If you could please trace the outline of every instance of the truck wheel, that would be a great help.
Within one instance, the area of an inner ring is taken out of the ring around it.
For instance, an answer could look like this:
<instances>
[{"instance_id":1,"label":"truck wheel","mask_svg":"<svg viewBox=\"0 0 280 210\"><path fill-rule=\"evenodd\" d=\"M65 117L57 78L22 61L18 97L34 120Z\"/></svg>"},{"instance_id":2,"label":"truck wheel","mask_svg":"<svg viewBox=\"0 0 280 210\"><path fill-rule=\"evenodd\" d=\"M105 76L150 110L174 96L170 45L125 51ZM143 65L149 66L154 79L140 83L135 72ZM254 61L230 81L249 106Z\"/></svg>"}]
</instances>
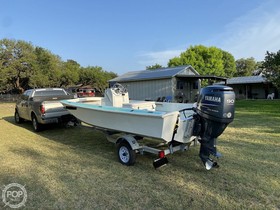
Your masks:
<instances>
[{"instance_id":1,"label":"truck wheel","mask_svg":"<svg viewBox=\"0 0 280 210\"><path fill-rule=\"evenodd\" d=\"M134 165L136 158L136 153L126 141L123 141L119 143L117 147L118 157L118 158L120 162L121 163L128 166L133 165Z\"/></svg>"},{"instance_id":2,"label":"truck wheel","mask_svg":"<svg viewBox=\"0 0 280 210\"><path fill-rule=\"evenodd\" d=\"M24 119L20 117L18 112L16 109L14 116L15 121L18 125L19 124L24 122Z\"/></svg>"},{"instance_id":3,"label":"truck wheel","mask_svg":"<svg viewBox=\"0 0 280 210\"><path fill-rule=\"evenodd\" d=\"M38 123L38 121L35 115L33 113L32 118L32 122L33 128L35 132L38 132L42 130L42 124Z\"/></svg>"}]
</instances>

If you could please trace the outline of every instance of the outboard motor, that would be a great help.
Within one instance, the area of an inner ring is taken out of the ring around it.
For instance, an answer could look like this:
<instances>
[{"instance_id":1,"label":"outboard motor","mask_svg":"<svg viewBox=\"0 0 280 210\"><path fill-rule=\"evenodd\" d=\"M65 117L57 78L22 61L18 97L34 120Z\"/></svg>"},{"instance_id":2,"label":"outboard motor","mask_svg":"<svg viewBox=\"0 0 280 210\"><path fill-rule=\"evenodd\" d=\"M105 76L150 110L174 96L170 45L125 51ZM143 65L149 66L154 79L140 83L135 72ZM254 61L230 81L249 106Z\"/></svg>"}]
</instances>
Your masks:
<instances>
[{"instance_id":1,"label":"outboard motor","mask_svg":"<svg viewBox=\"0 0 280 210\"><path fill-rule=\"evenodd\" d=\"M209 170L213 167L218 167L218 164L211 159L210 156L219 157L220 155L216 149L216 138L222 134L228 124L232 122L234 118L235 105L235 95L233 90L231 87L220 85L214 85L202 88L198 97L196 112L198 113L194 117L196 120L194 132L198 136L200 136L200 143L201 143L199 155L201 159L207 170Z\"/></svg>"}]
</instances>

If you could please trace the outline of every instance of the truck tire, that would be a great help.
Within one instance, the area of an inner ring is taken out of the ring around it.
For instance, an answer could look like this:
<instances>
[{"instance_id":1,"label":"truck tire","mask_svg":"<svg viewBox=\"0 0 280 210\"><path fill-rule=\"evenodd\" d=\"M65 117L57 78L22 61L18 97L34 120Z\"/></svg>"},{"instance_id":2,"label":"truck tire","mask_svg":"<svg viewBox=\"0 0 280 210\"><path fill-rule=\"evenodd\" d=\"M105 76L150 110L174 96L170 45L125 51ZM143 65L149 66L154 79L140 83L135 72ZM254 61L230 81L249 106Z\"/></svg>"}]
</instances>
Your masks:
<instances>
[{"instance_id":1,"label":"truck tire","mask_svg":"<svg viewBox=\"0 0 280 210\"><path fill-rule=\"evenodd\" d=\"M20 116L17 110L15 110L14 118L16 123L19 124L23 123L24 121L24 119L20 117Z\"/></svg>"},{"instance_id":2,"label":"truck tire","mask_svg":"<svg viewBox=\"0 0 280 210\"><path fill-rule=\"evenodd\" d=\"M35 114L32 114L32 125L35 132L38 132L42 130L42 126L44 126L42 124L38 123L37 116L36 118Z\"/></svg>"},{"instance_id":3,"label":"truck tire","mask_svg":"<svg viewBox=\"0 0 280 210\"><path fill-rule=\"evenodd\" d=\"M124 141L121 141L117 146L117 152L119 161L124 165L131 166L129 165L134 165L136 158L136 152L133 150L132 149L128 142Z\"/></svg>"}]
</instances>

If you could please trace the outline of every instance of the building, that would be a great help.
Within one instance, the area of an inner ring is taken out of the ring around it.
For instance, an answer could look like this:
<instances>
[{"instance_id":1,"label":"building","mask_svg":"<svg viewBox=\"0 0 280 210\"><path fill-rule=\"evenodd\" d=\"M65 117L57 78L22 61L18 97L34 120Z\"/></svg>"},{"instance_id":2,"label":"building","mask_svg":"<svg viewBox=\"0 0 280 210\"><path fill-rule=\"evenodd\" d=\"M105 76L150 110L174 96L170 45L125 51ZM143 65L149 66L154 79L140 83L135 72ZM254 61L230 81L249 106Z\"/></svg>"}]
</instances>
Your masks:
<instances>
[{"instance_id":1,"label":"building","mask_svg":"<svg viewBox=\"0 0 280 210\"><path fill-rule=\"evenodd\" d=\"M110 87L116 83L120 83L128 89L130 99L137 100L152 100L159 101L182 102L193 102L200 89L201 79L220 79L225 80L225 78L221 78L213 76L201 76L192 66L188 65L186 66L172 67L153 70L132 71L124 74L109 81Z\"/></svg>"},{"instance_id":2,"label":"building","mask_svg":"<svg viewBox=\"0 0 280 210\"><path fill-rule=\"evenodd\" d=\"M226 84L234 89L235 95L236 93L236 98L241 99L266 99L268 94L274 93L275 94L275 98L279 98L279 94L276 88L261 74L257 76L236 77L231 78L226 80ZM218 83L221 84L223 83Z\"/></svg>"}]
</instances>

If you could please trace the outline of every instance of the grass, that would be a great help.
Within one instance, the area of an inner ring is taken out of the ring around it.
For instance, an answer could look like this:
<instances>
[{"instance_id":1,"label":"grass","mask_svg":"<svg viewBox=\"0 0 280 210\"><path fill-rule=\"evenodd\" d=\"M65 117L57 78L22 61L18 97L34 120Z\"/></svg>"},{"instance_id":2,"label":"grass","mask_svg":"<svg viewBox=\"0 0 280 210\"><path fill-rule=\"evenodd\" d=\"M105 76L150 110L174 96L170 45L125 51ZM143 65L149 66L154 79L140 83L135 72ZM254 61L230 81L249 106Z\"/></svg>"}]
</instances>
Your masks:
<instances>
[{"instance_id":1,"label":"grass","mask_svg":"<svg viewBox=\"0 0 280 210\"><path fill-rule=\"evenodd\" d=\"M236 115L234 121L219 138L218 147L223 156L219 161L221 168L207 171L203 167L198 155L199 146L183 153L176 153L168 157L170 164L157 170L153 169L152 165L153 155L138 156L135 166L127 167L120 164L117 159L115 146L107 141L104 135L100 132L87 127L64 128L60 126L50 126L48 130L38 133L33 133L31 123L25 123L19 126L13 122L14 103L0 103L0 186L15 182L26 186L28 196L25 209L168 209L280 209L280 101L254 100L251 101L238 101L236 105ZM0 209L5 205L0 198Z\"/></svg>"}]
</instances>

